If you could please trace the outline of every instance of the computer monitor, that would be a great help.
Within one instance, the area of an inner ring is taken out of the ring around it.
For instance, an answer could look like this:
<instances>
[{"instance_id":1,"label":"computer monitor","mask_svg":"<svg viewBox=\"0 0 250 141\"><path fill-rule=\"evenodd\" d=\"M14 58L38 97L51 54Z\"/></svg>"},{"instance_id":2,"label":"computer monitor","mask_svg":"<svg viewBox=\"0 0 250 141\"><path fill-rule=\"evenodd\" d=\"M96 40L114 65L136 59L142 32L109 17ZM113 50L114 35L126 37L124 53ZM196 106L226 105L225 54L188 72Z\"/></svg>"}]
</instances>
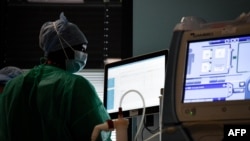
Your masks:
<instances>
[{"instance_id":1,"label":"computer monitor","mask_svg":"<svg viewBox=\"0 0 250 141\"><path fill-rule=\"evenodd\" d=\"M143 100L144 99L146 111L145 114L150 114L159 112L159 104L160 102L159 97L161 94L161 89L164 88L165 72L165 65L167 60L168 50L162 50L147 54L129 58L116 62L111 63L105 65L104 78L104 104L108 112L113 118L117 118L118 109L121 105L123 110L123 117L130 117L140 115L142 114L143 106ZM138 93L132 91L124 96L124 94L130 90L136 90L142 95L143 99L140 96ZM124 97L121 103L120 102L123 95Z\"/></svg>"},{"instance_id":2,"label":"computer monitor","mask_svg":"<svg viewBox=\"0 0 250 141\"><path fill-rule=\"evenodd\" d=\"M177 118L182 122L188 121L217 120L245 120L250 119L250 56L250 24L243 24L238 25L234 25L215 28L208 28L197 30L185 31L182 36L179 48L175 77L175 103Z\"/></svg>"}]
</instances>

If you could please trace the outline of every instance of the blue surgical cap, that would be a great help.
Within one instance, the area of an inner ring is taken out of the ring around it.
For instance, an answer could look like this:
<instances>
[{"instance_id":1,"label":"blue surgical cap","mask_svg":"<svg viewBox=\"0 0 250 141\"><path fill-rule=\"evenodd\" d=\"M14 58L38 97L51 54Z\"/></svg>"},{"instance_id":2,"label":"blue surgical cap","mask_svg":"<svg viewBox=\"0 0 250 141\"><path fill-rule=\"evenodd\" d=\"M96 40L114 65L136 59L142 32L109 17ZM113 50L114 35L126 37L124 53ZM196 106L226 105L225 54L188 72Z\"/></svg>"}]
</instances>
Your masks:
<instances>
[{"instance_id":1,"label":"blue surgical cap","mask_svg":"<svg viewBox=\"0 0 250 141\"><path fill-rule=\"evenodd\" d=\"M23 71L19 68L12 66L8 66L3 68L0 70L0 84L5 84L10 80L19 75L23 73Z\"/></svg>"},{"instance_id":2,"label":"blue surgical cap","mask_svg":"<svg viewBox=\"0 0 250 141\"><path fill-rule=\"evenodd\" d=\"M63 11L60 15L60 19L57 20L53 22L45 22L42 26L40 31L39 40L39 44L42 49L47 57L48 53L60 50L63 48L67 48L70 44L72 46L82 44L87 44L88 42L85 36L82 32L78 27L78 26L73 23L69 22L66 17L65 18ZM59 37L60 38L62 42L60 43Z\"/></svg>"}]
</instances>

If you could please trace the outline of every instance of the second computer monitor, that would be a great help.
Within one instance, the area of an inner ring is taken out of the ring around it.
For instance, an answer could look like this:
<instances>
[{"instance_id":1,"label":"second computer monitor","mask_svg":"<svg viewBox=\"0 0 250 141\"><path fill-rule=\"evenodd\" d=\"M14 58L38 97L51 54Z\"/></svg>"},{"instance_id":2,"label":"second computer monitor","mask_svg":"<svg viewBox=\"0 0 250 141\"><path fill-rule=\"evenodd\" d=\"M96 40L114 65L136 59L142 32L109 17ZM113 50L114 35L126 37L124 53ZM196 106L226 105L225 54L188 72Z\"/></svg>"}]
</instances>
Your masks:
<instances>
[{"instance_id":1,"label":"second computer monitor","mask_svg":"<svg viewBox=\"0 0 250 141\"><path fill-rule=\"evenodd\" d=\"M143 101L145 102L146 114L155 113L159 112L159 104L160 102L159 97L161 94L161 90L164 86L165 76L165 66L167 58L168 53L167 49L151 53L126 59L116 62L105 65L104 88L104 104L108 112L112 117L117 115L118 110L121 105L125 117L129 117L138 115L142 114L143 105ZM134 90L137 91L142 95L142 99L139 94L133 91ZM124 97L122 101L121 100L122 96ZM131 90L131 92L127 93L127 92ZM127 94L124 96L126 92Z\"/></svg>"}]
</instances>

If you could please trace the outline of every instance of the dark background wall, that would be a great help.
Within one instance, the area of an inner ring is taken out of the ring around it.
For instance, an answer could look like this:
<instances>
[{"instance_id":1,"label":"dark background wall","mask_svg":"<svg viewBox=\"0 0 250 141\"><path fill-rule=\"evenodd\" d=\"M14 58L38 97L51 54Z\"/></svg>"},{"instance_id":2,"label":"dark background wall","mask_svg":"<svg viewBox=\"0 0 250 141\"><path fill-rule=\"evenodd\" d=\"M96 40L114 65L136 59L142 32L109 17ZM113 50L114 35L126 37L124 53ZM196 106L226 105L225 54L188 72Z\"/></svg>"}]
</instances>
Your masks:
<instances>
[{"instance_id":1,"label":"dark background wall","mask_svg":"<svg viewBox=\"0 0 250 141\"><path fill-rule=\"evenodd\" d=\"M204 19L208 22L219 21L231 20L236 18L243 12L250 12L250 0L239 0L235 1L223 0L133 0L133 54L134 56L159 50L164 49L169 47L170 41L172 34L173 29L183 16L196 16L200 17Z\"/></svg>"},{"instance_id":2,"label":"dark background wall","mask_svg":"<svg viewBox=\"0 0 250 141\"><path fill-rule=\"evenodd\" d=\"M103 0L85 0L85 2L81 4L52 4L30 3L25 0L6 0L1 2L1 35L5 38L1 38L0 55L1 59L0 66L13 65L22 68L29 69L40 63L40 59L43 55L42 51L39 47L39 34L40 28L44 22L57 20L61 12L63 12L70 22L76 23L85 34L89 42L87 50L89 55L86 68L97 68L99 69L104 67L104 60L109 57L114 58L124 58L132 56L132 45L129 49L127 46L125 51L122 51L122 30L124 25L122 24L123 14L122 3L118 0L111 0L108 2L103 2Z\"/></svg>"}]
</instances>

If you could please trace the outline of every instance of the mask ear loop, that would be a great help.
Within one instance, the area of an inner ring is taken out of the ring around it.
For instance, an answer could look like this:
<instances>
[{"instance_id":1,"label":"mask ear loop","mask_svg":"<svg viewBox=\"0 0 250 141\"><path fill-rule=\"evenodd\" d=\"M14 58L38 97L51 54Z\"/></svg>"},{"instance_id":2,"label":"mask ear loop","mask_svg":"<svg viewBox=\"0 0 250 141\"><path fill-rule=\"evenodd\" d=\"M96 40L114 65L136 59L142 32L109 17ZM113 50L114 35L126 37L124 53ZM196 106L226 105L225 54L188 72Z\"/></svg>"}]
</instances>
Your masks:
<instances>
[{"instance_id":1,"label":"mask ear loop","mask_svg":"<svg viewBox=\"0 0 250 141\"><path fill-rule=\"evenodd\" d=\"M68 61L69 60L68 56L63 46L62 40L74 51L74 50L71 46L66 40L64 40L64 38L61 37L59 34L59 32L58 32L55 24L55 22L53 22L53 27L54 27L54 29L55 29L56 33L57 33L58 39L59 39L61 46ZM61 39L63 39L61 40Z\"/></svg>"}]
</instances>

